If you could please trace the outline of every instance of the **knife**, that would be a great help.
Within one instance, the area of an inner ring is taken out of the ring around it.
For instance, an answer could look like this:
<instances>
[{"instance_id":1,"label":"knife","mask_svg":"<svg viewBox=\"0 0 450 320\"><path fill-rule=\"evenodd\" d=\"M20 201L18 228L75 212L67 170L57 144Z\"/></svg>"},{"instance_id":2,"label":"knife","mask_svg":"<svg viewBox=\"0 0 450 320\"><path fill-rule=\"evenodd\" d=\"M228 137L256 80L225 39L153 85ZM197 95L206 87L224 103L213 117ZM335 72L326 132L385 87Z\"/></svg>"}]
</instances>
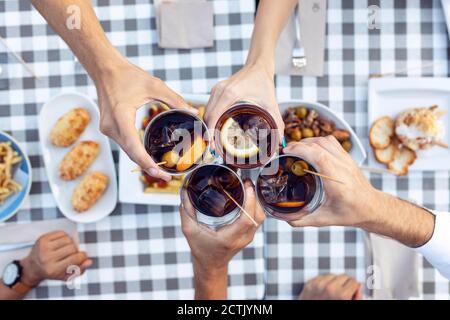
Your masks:
<instances>
[{"instance_id":1,"label":"knife","mask_svg":"<svg viewBox=\"0 0 450 320\"><path fill-rule=\"evenodd\" d=\"M12 243L0 244L0 253L2 252L6 252L19 250L29 248L33 246L34 244L34 242L24 242L22 243Z\"/></svg>"}]
</instances>

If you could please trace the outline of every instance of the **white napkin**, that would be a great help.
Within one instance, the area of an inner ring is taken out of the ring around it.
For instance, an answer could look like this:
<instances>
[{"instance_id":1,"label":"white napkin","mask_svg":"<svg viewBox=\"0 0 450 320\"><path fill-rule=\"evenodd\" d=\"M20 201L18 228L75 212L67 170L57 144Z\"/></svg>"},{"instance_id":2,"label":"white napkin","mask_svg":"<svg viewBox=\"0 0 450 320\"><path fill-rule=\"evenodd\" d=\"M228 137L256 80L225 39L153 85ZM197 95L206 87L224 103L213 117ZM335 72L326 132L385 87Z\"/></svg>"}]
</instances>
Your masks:
<instances>
[{"instance_id":1,"label":"white napkin","mask_svg":"<svg viewBox=\"0 0 450 320\"><path fill-rule=\"evenodd\" d=\"M212 47L214 42L213 5L211 1L199 0L175 0L169 1L155 0L156 21L158 32L158 45L162 48L190 49L195 48Z\"/></svg>"},{"instance_id":2,"label":"white napkin","mask_svg":"<svg viewBox=\"0 0 450 320\"><path fill-rule=\"evenodd\" d=\"M298 5L299 15L299 21L295 21L295 15L291 15L289 20L279 39L276 50L276 74L292 75L315 76L323 76L324 70L326 28L327 0L300 0ZM296 41L295 23L300 23L300 32L301 44L304 48L307 61L306 67L299 69L292 66L292 51Z\"/></svg>"},{"instance_id":3,"label":"white napkin","mask_svg":"<svg viewBox=\"0 0 450 320\"><path fill-rule=\"evenodd\" d=\"M450 0L441 0L442 5L446 21L447 25L448 32L449 34L449 39L450 37Z\"/></svg>"},{"instance_id":4,"label":"white napkin","mask_svg":"<svg viewBox=\"0 0 450 320\"><path fill-rule=\"evenodd\" d=\"M47 233L60 230L65 232L78 244L79 241L76 223L66 219L58 219L54 220L47 220L29 223L5 224L0 225L0 246L3 244L34 242L41 236ZM19 250L4 252L0 252L0 273L3 271L5 266L14 260L19 260L27 256L31 249L32 248L27 248Z\"/></svg>"},{"instance_id":5,"label":"white napkin","mask_svg":"<svg viewBox=\"0 0 450 320\"><path fill-rule=\"evenodd\" d=\"M368 278L368 284L373 284L375 288L368 288L372 290L372 298L377 300L398 299L406 299L419 296L419 282L418 278L419 262L419 255L412 249L392 239L371 233L367 233L366 238L366 269Z\"/></svg>"}]
</instances>

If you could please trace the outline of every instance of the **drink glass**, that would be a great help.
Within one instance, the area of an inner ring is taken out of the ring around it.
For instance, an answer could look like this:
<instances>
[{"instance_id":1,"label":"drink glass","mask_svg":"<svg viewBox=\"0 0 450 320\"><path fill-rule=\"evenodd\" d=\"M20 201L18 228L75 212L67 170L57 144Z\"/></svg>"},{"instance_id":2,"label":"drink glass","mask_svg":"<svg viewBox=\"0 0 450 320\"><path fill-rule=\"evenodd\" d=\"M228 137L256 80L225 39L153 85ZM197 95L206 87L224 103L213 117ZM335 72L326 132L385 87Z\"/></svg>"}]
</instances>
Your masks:
<instances>
[{"instance_id":1,"label":"drink glass","mask_svg":"<svg viewBox=\"0 0 450 320\"><path fill-rule=\"evenodd\" d=\"M172 175L182 175L188 173L197 167L205 158L209 152L209 133L206 124L199 118L188 111L173 109L158 114L150 121L145 130L143 142L146 150L155 163L159 164L161 170Z\"/></svg>"},{"instance_id":2,"label":"drink glass","mask_svg":"<svg viewBox=\"0 0 450 320\"><path fill-rule=\"evenodd\" d=\"M199 166L187 175L184 181L181 196L183 201L185 196L187 196L195 209L196 213L197 221L205 225L214 230L218 229L233 222L239 217L241 210L230 197L231 197L243 208L245 201L244 185L240 177L230 168L221 164L204 164Z\"/></svg>"},{"instance_id":3,"label":"drink glass","mask_svg":"<svg viewBox=\"0 0 450 320\"><path fill-rule=\"evenodd\" d=\"M262 168L259 173L256 183L256 191L258 199L267 214L280 220L289 221L297 220L302 217L315 211L323 203L325 196L322 178L302 170L307 169L317 172L313 165L295 155L286 154L276 157Z\"/></svg>"},{"instance_id":4,"label":"drink glass","mask_svg":"<svg viewBox=\"0 0 450 320\"><path fill-rule=\"evenodd\" d=\"M220 117L215 127L214 140L216 149L226 164L236 168L245 169L251 169L260 167L267 163L276 152L279 146L279 137L275 121L269 113L256 104L249 102L239 102L235 104Z\"/></svg>"}]
</instances>

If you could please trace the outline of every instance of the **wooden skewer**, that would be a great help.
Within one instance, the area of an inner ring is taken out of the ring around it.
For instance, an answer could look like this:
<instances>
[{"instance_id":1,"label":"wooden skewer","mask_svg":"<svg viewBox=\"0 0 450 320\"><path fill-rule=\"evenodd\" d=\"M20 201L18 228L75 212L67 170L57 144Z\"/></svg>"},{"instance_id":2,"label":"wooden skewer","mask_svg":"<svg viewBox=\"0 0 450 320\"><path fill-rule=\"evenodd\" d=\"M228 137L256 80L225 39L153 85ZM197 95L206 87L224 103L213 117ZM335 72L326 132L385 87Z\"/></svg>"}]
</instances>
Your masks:
<instances>
[{"instance_id":1,"label":"wooden skewer","mask_svg":"<svg viewBox=\"0 0 450 320\"><path fill-rule=\"evenodd\" d=\"M326 175L321 174L314 171L309 170L307 169L303 169L303 171L311 174L314 175L321 177L325 179L339 183L343 184L345 183L341 181Z\"/></svg>"},{"instance_id":2,"label":"wooden skewer","mask_svg":"<svg viewBox=\"0 0 450 320\"><path fill-rule=\"evenodd\" d=\"M378 168L374 168L362 166L359 168L364 171L375 173L384 174L388 174L397 175L396 173L388 169Z\"/></svg>"},{"instance_id":3,"label":"wooden skewer","mask_svg":"<svg viewBox=\"0 0 450 320\"><path fill-rule=\"evenodd\" d=\"M258 224L252 217L237 201L224 189L222 189L227 196L234 202L236 206L240 208L240 209L252 222L257 228L258 226Z\"/></svg>"},{"instance_id":4,"label":"wooden skewer","mask_svg":"<svg viewBox=\"0 0 450 320\"><path fill-rule=\"evenodd\" d=\"M442 141L436 141L434 144L443 148L449 148L449 145L446 143Z\"/></svg>"},{"instance_id":5,"label":"wooden skewer","mask_svg":"<svg viewBox=\"0 0 450 320\"><path fill-rule=\"evenodd\" d=\"M396 71L392 72L384 73L372 74L368 77L371 78L378 78L392 76L399 74L403 74L409 71L415 70L419 70L431 67L435 65L436 65L440 64L435 62L429 62L431 63L426 63L419 66L412 67L408 68L400 69Z\"/></svg>"},{"instance_id":6,"label":"wooden skewer","mask_svg":"<svg viewBox=\"0 0 450 320\"><path fill-rule=\"evenodd\" d=\"M0 36L0 41L11 54L16 58L31 75L37 80L39 79L39 78L32 68L24 61L22 57L12 50L8 45L6 41L3 37Z\"/></svg>"},{"instance_id":7,"label":"wooden skewer","mask_svg":"<svg viewBox=\"0 0 450 320\"><path fill-rule=\"evenodd\" d=\"M130 171L133 173L138 172L144 171L143 170L143 169L139 167L136 168ZM167 163L167 161L163 161L156 164L158 166L163 165Z\"/></svg>"}]
</instances>

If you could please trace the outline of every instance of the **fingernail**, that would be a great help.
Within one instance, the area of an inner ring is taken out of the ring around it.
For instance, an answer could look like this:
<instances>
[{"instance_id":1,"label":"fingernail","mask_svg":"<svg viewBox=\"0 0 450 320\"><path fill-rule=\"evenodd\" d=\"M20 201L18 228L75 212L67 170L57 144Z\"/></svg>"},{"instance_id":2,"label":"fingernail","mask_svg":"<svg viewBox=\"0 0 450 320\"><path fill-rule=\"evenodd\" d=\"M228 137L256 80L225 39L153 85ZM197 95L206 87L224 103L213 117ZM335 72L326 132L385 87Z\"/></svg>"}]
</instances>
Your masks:
<instances>
[{"instance_id":1,"label":"fingernail","mask_svg":"<svg viewBox=\"0 0 450 320\"><path fill-rule=\"evenodd\" d=\"M283 148L286 148L287 144L286 142L286 138L283 136L281 140L281 144Z\"/></svg>"},{"instance_id":2,"label":"fingernail","mask_svg":"<svg viewBox=\"0 0 450 320\"><path fill-rule=\"evenodd\" d=\"M165 174L159 170L155 168L148 168L150 169L146 169L147 173L152 176L155 177L160 178L166 181L170 181L170 176L166 174Z\"/></svg>"}]
</instances>

